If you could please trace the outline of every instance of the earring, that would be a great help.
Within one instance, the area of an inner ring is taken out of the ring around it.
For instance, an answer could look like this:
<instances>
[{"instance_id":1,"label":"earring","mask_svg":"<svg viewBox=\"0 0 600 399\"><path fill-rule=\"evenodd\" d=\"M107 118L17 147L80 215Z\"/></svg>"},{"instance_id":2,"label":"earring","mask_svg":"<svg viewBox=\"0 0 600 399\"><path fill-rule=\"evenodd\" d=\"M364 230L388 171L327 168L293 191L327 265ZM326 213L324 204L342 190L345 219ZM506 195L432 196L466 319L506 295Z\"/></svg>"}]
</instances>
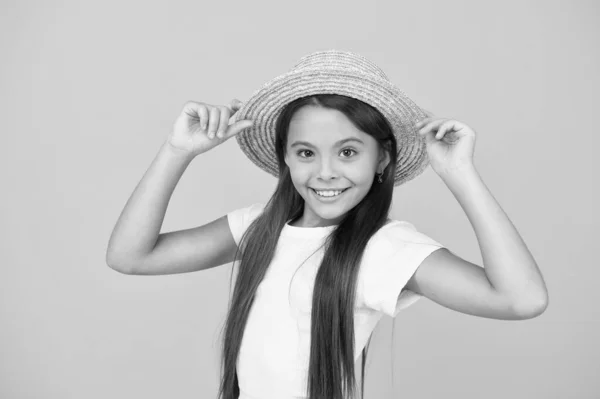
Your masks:
<instances>
[{"instance_id":1,"label":"earring","mask_svg":"<svg viewBox=\"0 0 600 399\"><path fill-rule=\"evenodd\" d=\"M382 178L383 172L379 173L377 173L376 176L378 176L378 182L381 183L383 182Z\"/></svg>"}]
</instances>

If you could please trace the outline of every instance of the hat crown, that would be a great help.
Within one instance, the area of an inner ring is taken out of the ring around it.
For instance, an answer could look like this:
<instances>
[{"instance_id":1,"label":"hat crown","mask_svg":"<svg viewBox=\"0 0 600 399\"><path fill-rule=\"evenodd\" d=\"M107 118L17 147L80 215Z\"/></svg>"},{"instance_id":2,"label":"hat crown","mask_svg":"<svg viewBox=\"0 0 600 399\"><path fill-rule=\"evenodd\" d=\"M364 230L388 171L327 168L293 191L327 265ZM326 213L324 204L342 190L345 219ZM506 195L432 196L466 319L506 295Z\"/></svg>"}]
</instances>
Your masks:
<instances>
[{"instance_id":1,"label":"hat crown","mask_svg":"<svg viewBox=\"0 0 600 399\"><path fill-rule=\"evenodd\" d=\"M297 72L310 69L343 71L344 70L370 75L375 75L385 80L389 80L381 68L366 58L358 54L347 51L328 50L326 51L320 51L312 53L301 58L296 65L292 68L292 72Z\"/></svg>"}]
</instances>

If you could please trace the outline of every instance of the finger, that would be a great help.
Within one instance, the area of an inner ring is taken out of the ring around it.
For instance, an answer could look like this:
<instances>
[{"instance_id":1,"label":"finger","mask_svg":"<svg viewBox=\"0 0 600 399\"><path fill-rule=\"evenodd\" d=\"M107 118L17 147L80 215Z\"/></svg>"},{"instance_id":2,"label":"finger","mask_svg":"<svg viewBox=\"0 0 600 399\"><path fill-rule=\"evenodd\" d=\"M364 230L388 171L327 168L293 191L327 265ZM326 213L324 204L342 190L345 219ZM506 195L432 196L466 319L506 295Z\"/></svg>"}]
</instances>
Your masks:
<instances>
[{"instance_id":1,"label":"finger","mask_svg":"<svg viewBox=\"0 0 600 399\"><path fill-rule=\"evenodd\" d=\"M218 128L218 129L216 136L221 139L224 135L228 127L231 111L228 107L224 106L222 108L221 106L220 118L220 122Z\"/></svg>"},{"instance_id":2,"label":"finger","mask_svg":"<svg viewBox=\"0 0 600 399\"><path fill-rule=\"evenodd\" d=\"M220 122L220 110L216 107L214 107L210 109L209 123L208 126L208 136L211 140L214 136Z\"/></svg>"},{"instance_id":3,"label":"finger","mask_svg":"<svg viewBox=\"0 0 600 399\"><path fill-rule=\"evenodd\" d=\"M254 126L254 121L252 120L240 120L229 126L229 128L226 134L225 139L226 140L236 135L241 131L250 127Z\"/></svg>"},{"instance_id":4,"label":"finger","mask_svg":"<svg viewBox=\"0 0 600 399\"><path fill-rule=\"evenodd\" d=\"M208 123L209 115L208 109L205 105L201 105L197 108L197 112L200 120L199 121L200 126L201 130L206 131Z\"/></svg>"},{"instance_id":5,"label":"finger","mask_svg":"<svg viewBox=\"0 0 600 399\"><path fill-rule=\"evenodd\" d=\"M433 130L437 130L441 124L448 120L444 118L440 118L429 122L419 129L419 134L425 134L430 131Z\"/></svg>"},{"instance_id":6,"label":"finger","mask_svg":"<svg viewBox=\"0 0 600 399\"><path fill-rule=\"evenodd\" d=\"M189 101L184 104L182 115L184 112L191 119L189 123L192 124L197 122L200 123L200 115L201 117L199 110L202 106L202 104L197 102L191 101Z\"/></svg>"},{"instance_id":7,"label":"finger","mask_svg":"<svg viewBox=\"0 0 600 399\"><path fill-rule=\"evenodd\" d=\"M439 127L439 128L435 137L438 140L443 138L447 131L455 126L455 121L449 120L445 122Z\"/></svg>"},{"instance_id":8,"label":"finger","mask_svg":"<svg viewBox=\"0 0 600 399\"><path fill-rule=\"evenodd\" d=\"M448 125L445 123L439 127L437 132L435 135L435 139L439 140L443 137L445 133L448 128Z\"/></svg>"},{"instance_id":9,"label":"finger","mask_svg":"<svg viewBox=\"0 0 600 399\"><path fill-rule=\"evenodd\" d=\"M418 121L415 125L416 128L421 128L424 124L429 122L430 118L425 118L420 121Z\"/></svg>"},{"instance_id":10,"label":"finger","mask_svg":"<svg viewBox=\"0 0 600 399\"><path fill-rule=\"evenodd\" d=\"M240 100L236 99L233 99L230 103L230 107L232 110L233 111L232 114L236 112L241 108L243 104Z\"/></svg>"}]
</instances>

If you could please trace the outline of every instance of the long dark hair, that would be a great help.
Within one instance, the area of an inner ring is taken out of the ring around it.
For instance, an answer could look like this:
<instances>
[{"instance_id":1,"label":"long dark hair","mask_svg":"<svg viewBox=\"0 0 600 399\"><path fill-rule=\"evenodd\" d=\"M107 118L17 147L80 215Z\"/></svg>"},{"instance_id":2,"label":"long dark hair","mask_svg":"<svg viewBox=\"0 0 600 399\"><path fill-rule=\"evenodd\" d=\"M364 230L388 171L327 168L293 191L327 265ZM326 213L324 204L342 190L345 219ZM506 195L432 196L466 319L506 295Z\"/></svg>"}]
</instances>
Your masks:
<instances>
[{"instance_id":1,"label":"long dark hair","mask_svg":"<svg viewBox=\"0 0 600 399\"><path fill-rule=\"evenodd\" d=\"M300 98L288 104L279 117L276 124L276 150L279 168L279 179L274 193L265 206L263 213L254 220L243 235L235 258L241 261L225 325L225 335L222 341L221 377L218 399L238 399L239 391L236 364L246 323L254 300L255 293L272 260L281 231L287 222L298 218L303 214L304 201L293 185L288 167L284 160L290 120L297 110L306 105L318 106L341 111L357 128L373 137L383 149L389 153L390 162L384 170L382 183L375 182L361 202L348 212L324 241L324 255L315 279L312 301L310 355L307 384L308 399L340 399L354 397L357 387L354 371L354 310L358 271L364 250L371 237L386 224L392 200L396 163L397 145L391 127L383 115L373 107L357 99L335 94L323 94ZM362 351L361 397L364 397L364 374L366 349Z\"/></svg>"}]
</instances>

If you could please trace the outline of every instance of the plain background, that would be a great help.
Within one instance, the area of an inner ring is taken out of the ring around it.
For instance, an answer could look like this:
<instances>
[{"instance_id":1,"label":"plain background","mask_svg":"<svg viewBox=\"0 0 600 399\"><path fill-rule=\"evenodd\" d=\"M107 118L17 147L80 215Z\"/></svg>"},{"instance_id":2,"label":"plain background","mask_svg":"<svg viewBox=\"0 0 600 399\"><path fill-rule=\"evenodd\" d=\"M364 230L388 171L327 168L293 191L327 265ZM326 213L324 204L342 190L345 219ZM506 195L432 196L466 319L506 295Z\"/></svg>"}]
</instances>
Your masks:
<instances>
[{"instance_id":1,"label":"plain background","mask_svg":"<svg viewBox=\"0 0 600 399\"><path fill-rule=\"evenodd\" d=\"M199 273L164 276L127 276L113 271L104 263L108 239L122 208L159 149L187 100L226 105L233 97L243 101L268 80L290 69L304 54L332 48L358 52L380 65L392 80L419 105L437 115L461 120L477 130L475 164L483 179L519 231L543 271L550 294L550 304L543 316L525 321L504 321L467 316L424 299L393 319L384 317L375 331L367 361L366 398L600 398L600 337L597 247L599 222L597 172L600 47L600 5L593 1L422 1L416 2L268 1L121 1L87 2L71 1L2 1L0 16L0 124L3 140L1 161L2 263L0 270L0 395L1 399L33 398L215 398L218 386L219 334L226 312L231 264ZM175 189L163 226L163 232L203 225L235 209L268 200L275 186L275 179L251 164L233 139L194 160ZM465 213L443 182L430 167L423 175L395 190L392 217L407 220L469 261L482 263L477 240Z\"/></svg>"}]
</instances>

